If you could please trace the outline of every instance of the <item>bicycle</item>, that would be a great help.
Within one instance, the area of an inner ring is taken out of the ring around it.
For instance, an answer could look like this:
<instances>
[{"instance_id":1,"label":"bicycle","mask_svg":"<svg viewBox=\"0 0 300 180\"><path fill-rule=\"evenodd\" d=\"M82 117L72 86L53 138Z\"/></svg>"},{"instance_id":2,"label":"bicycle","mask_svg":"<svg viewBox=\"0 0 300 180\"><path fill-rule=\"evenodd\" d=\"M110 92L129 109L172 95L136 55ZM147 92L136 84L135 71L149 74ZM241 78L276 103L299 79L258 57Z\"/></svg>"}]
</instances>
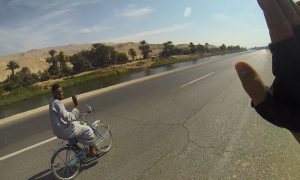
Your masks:
<instances>
[{"instance_id":1,"label":"bicycle","mask_svg":"<svg viewBox=\"0 0 300 180\"><path fill-rule=\"evenodd\" d=\"M78 145L76 139L68 139L68 143L58 148L54 153L51 158L50 163L50 168L52 172L57 179L64 180L69 180L75 178L79 174L82 163L86 162L88 156L88 152L85 146L81 147ZM85 118L87 114L93 113L93 108L87 104L89 110L81 114L81 121L82 123L91 127L94 132L95 136L95 143L97 150L101 152L102 154L106 153L110 150L112 143L112 134L110 128L109 130L109 125L102 124L100 120L97 120L92 123L88 122Z\"/></svg>"}]
</instances>

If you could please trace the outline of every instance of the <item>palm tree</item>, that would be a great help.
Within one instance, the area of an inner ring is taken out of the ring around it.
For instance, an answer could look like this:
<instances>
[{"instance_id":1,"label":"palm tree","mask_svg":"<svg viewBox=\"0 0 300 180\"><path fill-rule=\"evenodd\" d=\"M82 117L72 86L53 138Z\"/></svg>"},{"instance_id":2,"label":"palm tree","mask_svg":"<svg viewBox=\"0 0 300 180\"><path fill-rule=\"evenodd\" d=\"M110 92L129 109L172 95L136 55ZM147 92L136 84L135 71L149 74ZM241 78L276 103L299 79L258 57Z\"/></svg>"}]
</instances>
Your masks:
<instances>
[{"instance_id":1,"label":"palm tree","mask_svg":"<svg viewBox=\"0 0 300 180\"><path fill-rule=\"evenodd\" d=\"M219 49L222 51L226 51L227 48L225 44L222 44Z\"/></svg>"},{"instance_id":2,"label":"palm tree","mask_svg":"<svg viewBox=\"0 0 300 180\"><path fill-rule=\"evenodd\" d=\"M209 44L207 43L205 43L205 47L207 51L209 48Z\"/></svg>"},{"instance_id":3,"label":"palm tree","mask_svg":"<svg viewBox=\"0 0 300 180\"><path fill-rule=\"evenodd\" d=\"M162 44L163 45L163 49L161 53L161 56L164 57L168 57L172 55L173 55L175 46L174 45L172 41L168 41Z\"/></svg>"},{"instance_id":4,"label":"palm tree","mask_svg":"<svg viewBox=\"0 0 300 180\"><path fill-rule=\"evenodd\" d=\"M147 59L150 52L152 52L152 50L150 48L149 44L144 40L139 42L141 43L140 44L139 49L140 49L143 56L143 59Z\"/></svg>"},{"instance_id":5,"label":"palm tree","mask_svg":"<svg viewBox=\"0 0 300 180\"><path fill-rule=\"evenodd\" d=\"M51 50L48 52L51 57L46 59L47 63L50 63L48 64L53 65L57 63L57 61L55 57L55 54L58 52L56 51L52 49L53 50Z\"/></svg>"},{"instance_id":6,"label":"palm tree","mask_svg":"<svg viewBox=\"0 0 300 180\"><path fill-rule=\"evenodd\" d=\"M128 53L132 58L133 61L134 59L134 57L137 56L136 51L132 48L130 48L128 52Z\"/></svg>"},{"instance_id":7,"label":"palm tree","mask_svg":"<svg viewBox=\"0 0 300 180\"><path fill-rule=\"evenodd\" d=\"M189 46L190 48L191 53L194 54L196 52L196 48L193 42L190 42Z\"/></svg>"},{"instance_id":8,"label":"palm tree","mask_svg":"<svg viewBox=\"0 0 300 180\"><path fill-rule=\"evenodd\" d=\"M8 62L6 70L11 70L12 71L12 75L11 76L13 80L14 78L14 70L18 68L20 68L18 64L14 61L9 61L9 64Z\"/></svg>"},{"instance_id":9,"label":"palm tree","mask_svg":"<svg viewBox=\"0 0 300 180\"><path fill-rule=\"evenodd\" d=\"M51 50L48 52L51 57L46 59L47 63L49 63L51 65L48 70L51 75L58 75L59 73L58 61L56 57L55 58L55 54L58 52L56 51L52 49L53 50Z\"/></svg>"},{"instance_id":10,"label":"palm tree","mask_svg":"<svg viewBox=\"0 0 300 180\"><path fill-rule=\"evenodd\" d=\"M52 49L53 50L51 50L48 52L52 59L54 58L54 55L58 52L56 51Z\"/></svg>"},{"instance_id":11,"label":"palm tree","mask_svg":"<svg viewBox=\"0 0 300 180\"><path fill-rule=\"evenodd\" d=\"M68 69L67 62L69 61L69 57L66 55L65 55L63 51L60 51L58 55L56 57L58 61L60 66L60 70L62 74L66 75L68 73Z\"/></svg>"}]
</instances>

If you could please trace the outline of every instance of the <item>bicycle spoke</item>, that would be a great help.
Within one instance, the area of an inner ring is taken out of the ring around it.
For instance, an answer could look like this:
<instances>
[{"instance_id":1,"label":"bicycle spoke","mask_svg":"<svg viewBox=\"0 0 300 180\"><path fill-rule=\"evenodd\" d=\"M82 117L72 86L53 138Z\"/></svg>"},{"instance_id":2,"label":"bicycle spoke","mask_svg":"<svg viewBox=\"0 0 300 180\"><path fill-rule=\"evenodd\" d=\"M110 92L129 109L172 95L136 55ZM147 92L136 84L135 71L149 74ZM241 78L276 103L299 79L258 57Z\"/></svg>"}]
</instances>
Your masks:
<instances>
[{"instance_id":1,"label":"bicycle spoke","mask_svg":"<svg viewBox=\"0 0 300 180\"><path fill-rule=\"evenodd\" d=\"M71 169L72 171L73 169L72 174L73 174L73 171L75 172L76 172L78 168L75 164L74 166L70 166L70 171Z\"/></svg>"},{"instance_id":2,"label":"bicycle spoke","mask_svg":"<svg viewBox=\"0 0 300 180\"><path fill-rule=\"evenodd\" d=\"M67 167L64 167L64 168L62 176L64 177L68 177L66 175Z\"/></svg>"},{"instance_id":3,"label":"bicycle spoke","mask_svg":"<svg viewBox=\"0 0 300 180\"><path fill-rule=\"evenodd\" d=\"M64 174L61 172L63 172L63 168L56 170L56 173L60 175L61 177L62 175L60 174Z\"/></svg>"},{"instance_id":4,"label":"bicycle spoke","mask_svg":"<svg viewBox=\"0 0 300 180\"><path fill-rule=\"evenodd\" d=\"M68 172L67 177L69 177L73 174L72 173L70 170L70 166L68 166L67 169L67 174Z\"/></svg>"},{"instance_id":5,"label":"bicycle spoke","mask_svg":"<svg viewBox=\"0 0 300 180\"><path fill-rule=\"evenodd\" d=\"M66 155L66 161L67 163L69 159L70 161L70 155L69 150L67 150Z\"/></svg>"},{"instance_id":6,"label":"bicycle spoke","mask_svg":"<svg viewBox=\"0 0 300 180\"><path fill-rule=\"evenodd\" d=\"M61 156L62 155L58 154L57 155L61 161L62 162L65 162ZM64 164L65 163L63 163L63 164Z\"/></svg>"},{"instance_id":7,"label":"bicycle spoke","mask_svg":"<svg viewBox=\"0 0 300 180\"><path fill-rule=\"evenodd\" d=\"M59 157L57 159L58 162L56 162L53 164L51 165L55 168L61 168L61 166L65 166L66 164L66 163L63 159L60 154L56 154L58 155L55 157Z\"/></svg>"}]
</instances>

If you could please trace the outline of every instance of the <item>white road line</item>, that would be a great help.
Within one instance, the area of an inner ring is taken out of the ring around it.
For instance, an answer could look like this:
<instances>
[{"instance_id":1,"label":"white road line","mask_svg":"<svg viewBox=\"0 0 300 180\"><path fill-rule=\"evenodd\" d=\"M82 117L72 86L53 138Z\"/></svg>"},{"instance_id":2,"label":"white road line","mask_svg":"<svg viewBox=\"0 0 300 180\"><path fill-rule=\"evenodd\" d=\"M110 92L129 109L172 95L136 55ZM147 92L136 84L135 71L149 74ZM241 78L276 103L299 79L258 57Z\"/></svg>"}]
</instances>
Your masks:
<instances>
[{"instance_id":1,"label":"white road line","mask_svg":"<svg viewBox=\"0 0 300 180\"><path fill-rule=\"evenodd\" d=\"M182 88L183 88L192 84L198 81L211 75L215 73L216 72L212 72L204 76L194 80L179 87Z\"/></svg>"},{"instance_id":2,"label":"white road line","mask_svg":"<svg viewBox=\"0 0 300 180\"><path fill-rule=\"evenodd\" d=\"M5 156L1 157L0 160L1 161L2 161L9 158L17 155L29 150L42 145L46 143L50 142L56 139L57 139L57 137L53 137L51 138L36 144L20 150Z\"/></svg>"}]
</instances>

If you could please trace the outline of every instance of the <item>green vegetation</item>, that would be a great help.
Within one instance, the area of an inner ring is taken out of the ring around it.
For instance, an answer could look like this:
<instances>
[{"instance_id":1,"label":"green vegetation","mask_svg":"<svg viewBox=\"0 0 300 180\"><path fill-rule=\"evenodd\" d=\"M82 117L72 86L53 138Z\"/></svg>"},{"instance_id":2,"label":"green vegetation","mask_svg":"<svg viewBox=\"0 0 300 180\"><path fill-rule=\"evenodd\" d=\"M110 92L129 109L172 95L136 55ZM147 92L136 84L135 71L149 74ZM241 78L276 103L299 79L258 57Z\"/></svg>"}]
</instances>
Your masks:
<instances>
[{"instance_id":1,"label":"green vegetation","mask_svg":"<svg viewBox=\"0 0 300 180\"><path fill-rule=\"evenodd\" d=\"M241 50L237 51L233 51L219 52L213 52L202 54L192 54L181 56L173 57L173 56L162 58L156 58L155 57L154 62L151 66L152 68L162 66L179 62L181 62L193 60L205 57L220 55L224 55L226 54L238 52L243 51Z\"/></svg>"},{"instance_id":2,"label":"green vegetation","mask_svg":"<svg viewBox=\"0 0 300 180\"><path fill-rule=\"evenodd\" d=\"M111 69L106 69L108 70L101 70L87 74L80 76L76 77L72 77L64 78L64 80L60 82L60 85L63 87L69 87L80 84L93 80L101 78L104 78L118 75L128 73L128 71L124 69L115 70Z\"/></svg>"},{"instance_id":3,"label":"green vegetation","mask_svg":"<svg viewBox=\"0 0 300 180\"><path fill-rule=\"evenodd\" d=\"M139 42L141 43L140 44L139 49L140 49L143 56L143 59L147 59L150 52L151 54L152 50L150 49L150 45L144 40Z\"/></svg>"},{"instance_id":4,"label":"green vegetation","mask_svg":"<svg viewBox=\"0 0 300 180\"><path fill-rule=\"evenodd\" d=\"M190 48L190 50L192 54L196 53L196 45L195 47L194 43L190 42L189 46Z\"/></svg>"},{"instance_id":5,"label":"green vegetation","mask_svg":"<svg viewBox=\"0 0 300 180\"><path fill-rule=\"evenodd\" d=\"M168 41L164 43L163 44L163 49L161 53L160 54L161 57L169 57L169 56L177 54L175 48L174 43L173 45L172 41Z\"/></svg>"},{"instance_id":6,"label":"green vegetation","mask_svg":"<svg viewBox=\"0 0 300 180\"><path fill-rule=\"evenodd\" d=\"M65 55L63 51L60 51L56 58L59 63L60 67L59 65L59 74L60 74L64 76L70 75L72 72L71 67L70 69L67 65L67 61L68 62L70 61L70 57L66 55Z\"/></svg>"},{"instance_id":7,"label":"green vegetation","mask_svg":"<svg viewBox=\"0 0 300 180\"><path fill-rule=\"evenodd\" d=\"M18 64L17 63L13 61L9 61L9 63L7 65L7 69L5 70L11 70L12 72L11 77L13 80L14 76L14 70L18 68L20 68Z\"/></svg>"},{"instance_id":8,"label":"green vegetation","mask_svg":"<svg viewBox=\"0 0 300 180\"><path fill-rule=\"evenodd\" d=\"M33 97L46 94L50 92L51 88L51 84L49 84L44 86L36 85L24 87L20 87L12 90L8 93L4 94L0 96L0 106L2 106L14 103L18 101L27 99ZM106 77L114 76L122 74L128 73L128 71L124 69L115 70L110 69L106 70L101 70L84 75L76 77L70 76L72 77L64 78L64 80L59 83L63 88L69 87L87 82L93 80Z\"/></svg>"},{"instance_id":9,"label":"green vegetation","mask_svg":"<svg viewBox=\"0 0 300 180\"><path fill-rule=\"evenodd\" d=\"M139 48L145 60L143 61L139 61L133 65L129 66L126 65L129 60L127 54L123 52L118 52L112 47L99 43L93 44L92 50L82 51L71 56L67 56L62 51L57 54L57 51L53 50L48 51L50 56L46 60L50 65L49 69L43 72L31 73L30 69L24 66L19 72L15 73L14 70L21 67L16 62L10 61L7 65L7 70L11 70L11 74L5 81L0 83L0 107L9 104L35 96L49 93L52 83L37 84L35 83L46 81L52 79L64 78L59 80L62 87L69 87L97 79L112 76L116 76L122 74L145 69L148 68L161 66L174 63L196 59L203 57L218 55L242 51L247 49L239 46L227 46L223 44L218 48L208 48L210 44L200 45L202 44L195 45L191 41L187 47L179 48L174 45L172 41L163 42L163 48L158 57L152 57L151 59L147 59L152 51L149 44L144 40L140 42ZM132 47L128 52L133 62L137 55L134 49ZM93 70L93 72L75 77L75 75L89 70ZM67 65L68 62L72 64L72 68Z\"/></svg>"},{"instance_id":10,"label":"green vegetation","mask_svg":"<svg viewBox=\"0 0 300 180\"><path fill-rule=\"evenodd\" d=\"M75 73L79 73L89 70L91 70L93 67L90 61L85 57L84 53L77 53L79 54L74 54L70 59L71 64L72 62L73 68L73 72Z\"/></svg>"},{"instance_id":11,"label":"green vegetation","mask_svg":"<svg viewBox=\"0 0 300 180\"><path fill-rule=\"evenodd\" d=\"M170 56L172 57L167 57L163 59L159 58L154 59L154 63L151 66L152 68L166 65L175 63L180 62L187 61L200 58L205 56L203 55L189 55L181 58L177 58Z\"/></svg>"},{"instance_id":12,"label":"green vegetation","mask_svg":"<svg viewBox=\"0 0 300 180\"><path fill-rule=\"evenodd\" d=\"M6 91L11 91L12 89L16 89L22 87L30 86L39 81L39 78L37 74L31 73L30 69L27 67L23 67L22 69L13 76L13 74L8 78L4 81L3 85L3 89Z\"/></svg>"},{"instance_id":13,"label":"green vegetation","mask_svg":"<svg viewBox=\"0 0 300 180\"><path fill-rule=\"evenodd\" d=\"M16 89L13 89L10 93L6 94L0 96L0 106L2 106L10 104L17 102L21 100L27 99L31 97L38 96L44 94L49 93L50 90L48 89L44 89L40 87L36 86L32 86L28 87L20 87Z\"/></svg>"},{"instance_id":14,"label":"green vegetation","mask_svg":"<svg viewBox=\"0 0 300 180\"><path fill-rule=\"evenodd\" d=\"M50 50L49 53L51 57L46 59L46 62L50 64L50 66L48 70L51 75L58 75L59 73L58 61L56 57L55 59L55 54L58 53L54 50Z\"/></svg>"},{"instance_id":15,"label":"green vegetation","mask_svg":"<svg viewBox=\"0 0 300 180\"><path fill-rule=\"evenodd\" d=\"M129 56L130 55L132 59L132 62L137 55L136 52L133 48L130 48L128 52Z\"/></svg>"}]
</instances>

